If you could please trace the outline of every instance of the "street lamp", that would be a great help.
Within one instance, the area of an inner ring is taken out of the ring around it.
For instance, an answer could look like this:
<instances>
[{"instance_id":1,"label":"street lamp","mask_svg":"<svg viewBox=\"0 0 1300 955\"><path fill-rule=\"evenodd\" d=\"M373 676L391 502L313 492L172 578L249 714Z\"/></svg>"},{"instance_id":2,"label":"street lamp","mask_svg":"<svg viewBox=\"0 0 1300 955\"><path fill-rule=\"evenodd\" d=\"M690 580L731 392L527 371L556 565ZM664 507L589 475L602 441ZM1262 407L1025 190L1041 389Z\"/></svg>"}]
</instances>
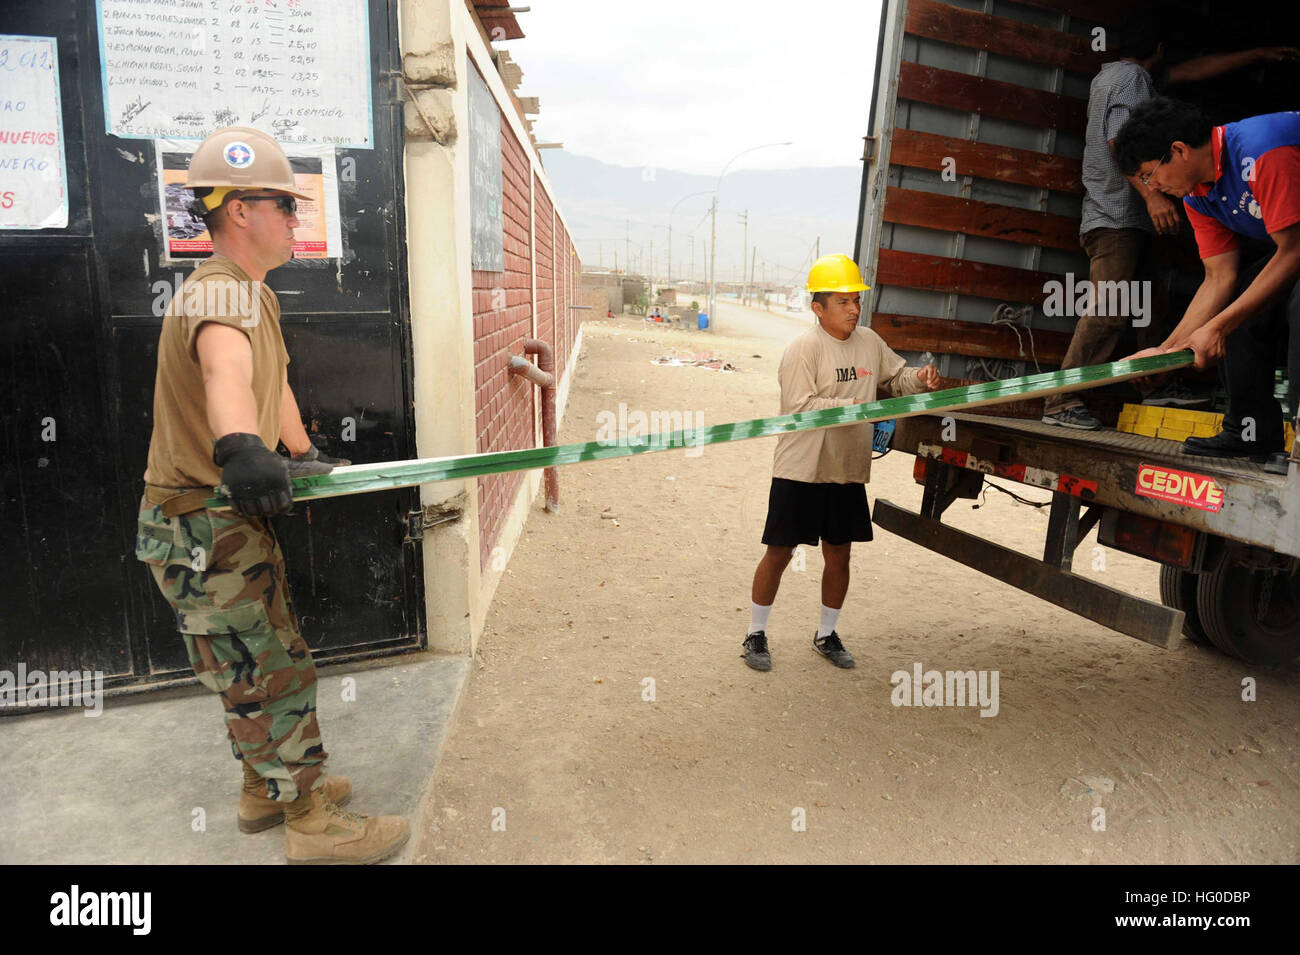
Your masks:
<instances>
[{"instance_id":1,"label":"street lamp","mask_svg":"<svg viewBox=\"0 0 1300 955\"><path fill-rule=\"evenodd\" d=\"M672 223L675 212L682 202L688 199L709 194L711 190L704 190L681 197L675 204L670 212L668 228L668 285L672 285L671 271L672 267L671 249L672 239Z\"/></svg>"},{"instance_id":2,"label":"street lamp","mask_svg":"<svg viewBox=\"0 0 1300 955\"><path fill-rule=\"evenodd\" d=\"M721 182L731 164L737 159L750 152L769 147L792 145L791 141L765 144L746 149L732 157L724 166L718 178L713 191L712 214L712 231L710 247L710 260L709 293L708 301L709 307L709 330L713 330L717 321L716 306L716 217L718 205L718 193Z\"/></svg>"}]
</instances>

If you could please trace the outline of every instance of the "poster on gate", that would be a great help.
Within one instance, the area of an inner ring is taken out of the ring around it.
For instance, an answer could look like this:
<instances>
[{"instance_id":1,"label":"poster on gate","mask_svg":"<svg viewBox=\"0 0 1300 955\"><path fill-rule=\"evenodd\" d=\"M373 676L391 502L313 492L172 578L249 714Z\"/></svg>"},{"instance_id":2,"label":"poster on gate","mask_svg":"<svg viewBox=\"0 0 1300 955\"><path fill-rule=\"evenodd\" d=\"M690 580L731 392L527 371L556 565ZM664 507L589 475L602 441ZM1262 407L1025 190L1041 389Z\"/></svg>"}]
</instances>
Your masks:
<instances>
[{"instance_id":1,"label":"poster on gate","mask_svg":"<svg viewBox=\"0 0 1300 955\"><path fill-rule=\"evenodd\" d=\"M291 146L286 149L294 174L296 189L313 198L296 202L299 225L295 230L294 258L305 259L338 258L341 254L341 230L335 152L332 147ZM173 260L201 258L212 254L211 238L203 221L190 210L193 194L184 185L194 144L156 139L155 146L161 216L164 234L164 258Z\"/></svg>"}]
</instances>

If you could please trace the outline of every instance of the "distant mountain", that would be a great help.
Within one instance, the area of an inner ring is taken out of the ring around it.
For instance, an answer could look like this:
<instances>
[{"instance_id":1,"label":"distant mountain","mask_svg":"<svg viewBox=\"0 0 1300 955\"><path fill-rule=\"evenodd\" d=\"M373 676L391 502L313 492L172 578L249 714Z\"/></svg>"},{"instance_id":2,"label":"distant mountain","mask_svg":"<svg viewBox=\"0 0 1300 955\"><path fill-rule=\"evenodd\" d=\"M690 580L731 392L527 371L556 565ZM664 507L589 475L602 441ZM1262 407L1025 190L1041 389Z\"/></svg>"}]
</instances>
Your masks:
<instances>
[{"instance_id":1,"label":"distant mountain","mask_svg":"<svg viewBox=\"0 0 1300 955\"><path fill-rule=\"evenodd\" d=\"M673 277L684 278L689 269L692 231L695 237L695 276L704 279L704 245L710 238L710 194L683 199L695 192L711 193L717 178L662 169L617 166L557 149L542 152L546 171L557 192L559 206L569 225L585 267L613 266L616 253L619 267L625 267L629 218L633 270L640 271L653 239L656 278L667 275L668 213L681 200L673 217ZM718 280L740 281L742 256L743 229L738 217L748 208L750 249L757 248L759 262L754 275L762 280L765 267L768 285L787 285L804 279L818 235L822 253L841 251L852 255L861 177L861 167L829 167L776 170L731 170L721 184L718 220Z\"/></svg>"}]
</instances>

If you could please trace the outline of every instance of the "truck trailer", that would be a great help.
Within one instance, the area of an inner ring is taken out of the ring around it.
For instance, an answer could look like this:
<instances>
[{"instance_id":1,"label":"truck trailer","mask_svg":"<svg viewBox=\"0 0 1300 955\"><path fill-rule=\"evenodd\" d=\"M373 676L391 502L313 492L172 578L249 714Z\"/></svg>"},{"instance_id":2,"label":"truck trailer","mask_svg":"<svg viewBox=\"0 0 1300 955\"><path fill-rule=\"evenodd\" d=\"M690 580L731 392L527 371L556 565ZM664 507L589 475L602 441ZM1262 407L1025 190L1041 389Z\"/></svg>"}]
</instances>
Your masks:
<instances>
[{"instance_id":1,"label":"truck trailer","mask_svg":"<svg viewBox=\"0 0 1300 955\"><path fill-rule=\"evenodd\" d=\"M910 360L936 358L941 374L957 383L1011 377L1057 367L1064 355L1073 321L1044 311L1052 284L1087 280L1089 264L1079 245L1082 151L1089 83L1102 63L1115 59L1106 46L1133 6L1108 0L973 0L883 0L855 247L868 284L863 320ZM1251 460L1188 456L1178 441L1113 430L1079 431L1042 423L1041 408L1028 401L1009 416L969 414L899 420L890 448L915 456L914 477L924 488L919 512L879 499L872 514L879 527L1106 626L1168 650L1186 638L1255 664L1282 665L1300 658L1300 473L1272 474ZM943 512L957 498L976 498L991 476L1051 491L1051 504L1041 560L945 525ZM1158 563L1161 604L1140 598L1071 572L1074 550L1094 527L1102 544ZM1200 281L1199 264L1185 244L1164 260L1158 280L1172 302L1187 298ZM1112 420L1120 399L1097 395L1100 416ZM1242 90L1268 79L1257 72L1230 81ZM1254 96L1232 120L1261 111Z\"/></svg>"}]
</instances>

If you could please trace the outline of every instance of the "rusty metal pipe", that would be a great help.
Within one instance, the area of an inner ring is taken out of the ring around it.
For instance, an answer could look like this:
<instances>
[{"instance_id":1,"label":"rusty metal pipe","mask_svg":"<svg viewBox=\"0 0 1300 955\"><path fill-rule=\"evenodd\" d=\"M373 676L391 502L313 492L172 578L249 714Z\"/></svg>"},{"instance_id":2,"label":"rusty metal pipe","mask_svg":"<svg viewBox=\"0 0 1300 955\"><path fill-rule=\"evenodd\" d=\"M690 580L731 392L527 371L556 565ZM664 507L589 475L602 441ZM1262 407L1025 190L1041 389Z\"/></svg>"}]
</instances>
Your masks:
<instances>
[{"instance_id":1,"label":"rusty metal pipe","mask_svg":"<svg viewBox=\"0 0 1300 955\"><path fill-rule=\"evenodd\" d=\"M512 356L509 363L511 373L527 378L542 388L549 388L554 386L554 375L543 371L526 358L519 356Z\"/></svg>"},{"instance_id":2,"label":"rusty metal pipe","mask_svg":"<svg viewBox=\"0 0 1300 955\"><path fill-rule=\"evenodd\" d=\"M508 372L527 378L542 389L542 416L543 444L547 447L554 447L557 442L555 368L553 351L549 343L536 339L524 339L524 351L526 355L536 355L538 360L536 365L521 356L511 356ZM559 502L558 474L555 466L545 469L546 504L545 508L549 513L558 510Z\"/></svg>"}]
</instances>

